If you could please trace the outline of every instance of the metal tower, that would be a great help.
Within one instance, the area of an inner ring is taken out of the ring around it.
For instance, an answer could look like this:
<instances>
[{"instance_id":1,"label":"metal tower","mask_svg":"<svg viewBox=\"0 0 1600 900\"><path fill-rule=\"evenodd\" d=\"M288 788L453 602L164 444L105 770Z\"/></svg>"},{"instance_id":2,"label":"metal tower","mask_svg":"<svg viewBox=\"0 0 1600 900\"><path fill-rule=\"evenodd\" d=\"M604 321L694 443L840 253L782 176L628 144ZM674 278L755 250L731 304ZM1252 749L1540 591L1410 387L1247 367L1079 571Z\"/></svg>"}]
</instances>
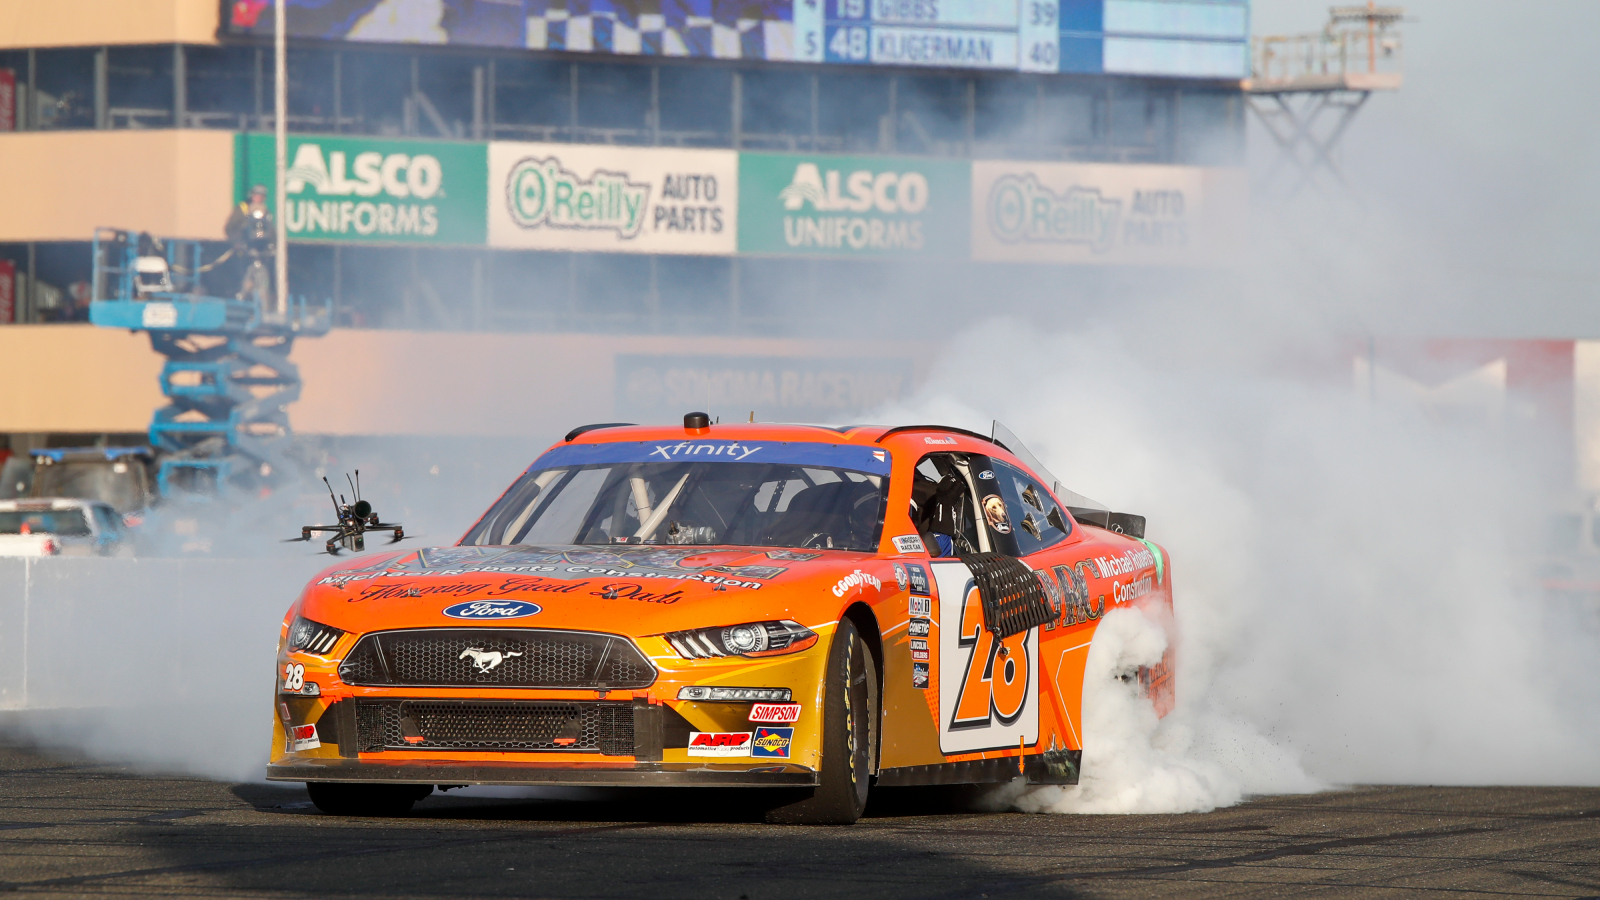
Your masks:
<instances>
[{"instance_id":1,"label":"metal tower","mask_svg":"<svg viewBox=\"0 0 1600 900\"><path fill-rule=\"evenodd\" d=\"M1245 84L1247 102L1280 150L1261 187L1277 192L1284 168L1293 168L1286 195L1293 197L1308 186L1321 189L1349 187L1333 158L1333 151L1346 129L1373 92L1399 90L1403 80L1401 35L1393 29L1405 16L1401 7L1378 7L1370 0L1366 6L1331 6L1329 22L1320 33L1253 38L1253 75Z\"/></svg>"},{"instance_id":2,"label":"metal tower","mask_svg":"<svg viewBox=\"0 0 1600 900\"><path fill-rule=\"evenodd\" d=\"M292 440L286 407L300 396L299 370L288 358L295 338L325 335L331 322L331 304L310 307L303 298L290 298L287 313L276 315L267 294L255 301L204 295L200 241L154 239L149 235L104 228L94 232L91 319L95 325L148 332L154 349L168 358L159 379L168 404L155 412L148 434L160 457L157 479L161 496L221 496L230 490L272 485L294 468L288 453Z\"/></svg>"}]
</instances>

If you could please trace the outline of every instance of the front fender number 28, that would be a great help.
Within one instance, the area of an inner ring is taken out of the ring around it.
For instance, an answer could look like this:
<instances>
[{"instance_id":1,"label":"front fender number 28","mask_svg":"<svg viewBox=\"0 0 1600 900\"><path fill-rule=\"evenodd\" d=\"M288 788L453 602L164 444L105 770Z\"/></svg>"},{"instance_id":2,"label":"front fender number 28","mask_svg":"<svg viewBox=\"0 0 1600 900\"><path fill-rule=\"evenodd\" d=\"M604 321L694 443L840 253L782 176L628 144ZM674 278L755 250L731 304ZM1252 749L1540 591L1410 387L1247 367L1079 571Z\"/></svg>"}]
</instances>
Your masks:
<instances>
[{"instance_id":1,"label":"front fender number 28","mask_svg":"<svg viewBox=\"0 0 1600 900\"><path fill-rule=\"evenodd\" d=\"M304 682L304 665L291 663L284 666L283 687L285 691L298 692L302 689Z\"/></svg>"}]
</instances>

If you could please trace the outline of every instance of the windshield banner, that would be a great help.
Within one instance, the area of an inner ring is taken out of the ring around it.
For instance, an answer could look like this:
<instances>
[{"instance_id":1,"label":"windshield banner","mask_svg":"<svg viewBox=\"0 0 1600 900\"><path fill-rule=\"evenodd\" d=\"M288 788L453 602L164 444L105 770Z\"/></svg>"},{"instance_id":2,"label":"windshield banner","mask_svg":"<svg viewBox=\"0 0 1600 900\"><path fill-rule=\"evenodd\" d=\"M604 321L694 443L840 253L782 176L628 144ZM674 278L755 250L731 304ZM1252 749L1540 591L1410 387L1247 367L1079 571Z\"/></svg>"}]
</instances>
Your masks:
<instances>
[{"instance_id":1,"label":"windshield banner","mask_svg":"<svg viewBox=\"0 0 1600 900\"><path fill-rule=\"evenodd\" d=\"M656 440L636 442L560 446L549 451L535 462L529 471L561 467L626 463L668 463L691 462L720 463L769 463L842 469L886 476L891 471L887 452L877 447L850 446L825 443L704 439L689 439L677 442Z\"/></svg>"}]
</instances>

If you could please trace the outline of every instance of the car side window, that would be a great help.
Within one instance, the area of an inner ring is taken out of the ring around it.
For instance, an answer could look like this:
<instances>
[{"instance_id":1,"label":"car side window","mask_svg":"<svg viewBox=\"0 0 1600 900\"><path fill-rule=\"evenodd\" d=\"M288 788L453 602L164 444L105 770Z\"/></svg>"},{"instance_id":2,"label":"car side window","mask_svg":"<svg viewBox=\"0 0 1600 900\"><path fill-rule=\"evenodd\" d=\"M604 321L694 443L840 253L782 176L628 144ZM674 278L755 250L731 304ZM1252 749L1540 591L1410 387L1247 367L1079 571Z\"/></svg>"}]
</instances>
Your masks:
<instances>
[{"instance_id":1,"label":"car side window","mask_svg":"<svg viewBox=\"0 0 1600 900\"><path fill-rule=\"evenodd\" d=\"M1021 555L1026 556L1057 544L1070 534L1071 521L1052 496L1039 482L1015 467L995 460L993 464L1000 490L1006 501L1013 530Z\"/></svg>"}]
</instances>

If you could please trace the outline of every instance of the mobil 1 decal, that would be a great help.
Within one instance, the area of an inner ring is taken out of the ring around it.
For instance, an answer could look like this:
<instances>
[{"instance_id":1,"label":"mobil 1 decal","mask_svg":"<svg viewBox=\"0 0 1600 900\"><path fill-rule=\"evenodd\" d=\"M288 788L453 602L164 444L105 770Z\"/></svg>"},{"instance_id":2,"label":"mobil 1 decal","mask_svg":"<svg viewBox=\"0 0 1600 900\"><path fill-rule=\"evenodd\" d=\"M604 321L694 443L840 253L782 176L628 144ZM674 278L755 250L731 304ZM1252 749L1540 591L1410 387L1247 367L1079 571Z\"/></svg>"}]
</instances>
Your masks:
<instances>
[{"instance_id":1,"label":"mobil 1 decal","mask_svg":"<svg viewBox=\"0 0 1600 900\"><path fill-rule=\"evenodd\" d=\"M1039 736L1039 636L1037 627L997 642L985 625L978 587L968 567L961 563L936 561L929 564L938 590L938 620L940 626L934 663L938 668L940 749L947 754L1016 747L1020 741L1032 745Z\"/></svg>"}]
</instances>

